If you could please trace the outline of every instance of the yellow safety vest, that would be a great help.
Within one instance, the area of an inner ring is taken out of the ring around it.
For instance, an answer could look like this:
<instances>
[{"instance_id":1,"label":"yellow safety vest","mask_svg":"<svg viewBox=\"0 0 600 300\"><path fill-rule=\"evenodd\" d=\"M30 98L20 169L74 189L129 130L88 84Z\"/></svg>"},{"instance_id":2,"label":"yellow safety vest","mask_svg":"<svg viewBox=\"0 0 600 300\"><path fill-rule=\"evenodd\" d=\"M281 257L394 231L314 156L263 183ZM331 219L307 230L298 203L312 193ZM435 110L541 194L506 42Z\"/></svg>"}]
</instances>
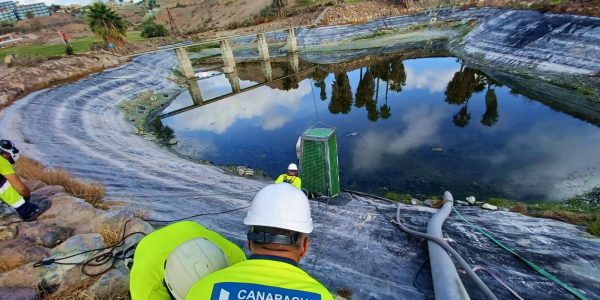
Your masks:
<instances>
[{"instance_id":1,"label":"yellow safety vest","mask_svg":"<svg viewBox=\"0 0 600 300\"><path fill-rule=\"evenodd\" d=\"M0 157L0 198L6 203L11 206L16 204L23 199L23 198L4 176L7 175L14 174L15 172L12 166L8 160L1 156Z\"/></svg>"},{"instance_id":2,"label":"yellow safety vest","mask_svg":"<svg viewBox=\"0 0 600 300\"><path fill-rule=\"evenodd\" d=\"M332 294L320 283L295 265L292 261L286 262L288 259L269 256L258 256L254 255L248 260L210 274L199 281L192 287L186 296L186 300L255 300L259 299L286 300L334 300Z\"/></svg>"},{"instance_id":3,"label":"yellow safety vest","mask_svg":"<svg viewBox=\"0 0 600 300\"><path fill-rule=\"evenodd\" d=\"M286 182L299 189L301 189L301 181L300 177L296 176L291 176L287 174L282 174L276 179L275 183L279 183Z\"/></svg>"},{"instance_id":4,"label":"yellow safety vest","mask_svg":"<svg viewBox=\"0 0 600 300\"><path fill-rule=\"evenodd\" d=\"M217 233L207 229L196 222L188 221L182 221L167 226L153 232L142 239L135 250L133 267L130 274L130 292L132 300L169 300L171 299L163 283L165 261L169 254L178 246L184 242L196 238L205 238L219 247L224 253L229 261L232 265L240 262L246 259L244 252L236 245Z\"/></svg>"}]
</instances>

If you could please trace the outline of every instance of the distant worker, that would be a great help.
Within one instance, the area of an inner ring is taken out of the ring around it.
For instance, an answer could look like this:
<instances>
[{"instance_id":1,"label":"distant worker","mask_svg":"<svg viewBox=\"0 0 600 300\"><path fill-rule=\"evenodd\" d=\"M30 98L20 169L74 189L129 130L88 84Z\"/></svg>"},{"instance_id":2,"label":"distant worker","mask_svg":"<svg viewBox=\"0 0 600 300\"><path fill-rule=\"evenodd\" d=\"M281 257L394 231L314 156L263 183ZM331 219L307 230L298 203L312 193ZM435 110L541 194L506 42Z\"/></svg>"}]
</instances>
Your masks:
<instances>
[{"instance_id":1,"label":"distant worker","mask_svg":"<svg viewBox=\"0 0 600 300\"><path fill-rule=\"evenodd\" d=\"M298 178L298 168L296 164L292 163L288 166L287 172L286 174L282 174L276 179L275 183L279 183L286 182L299 189L301 189L301 180L299 176Z\"/></svg>"},{"instance_id":2,"label":"distant worker","mask_svg":"<svg viewBox=\"0 0 600 300\"><path fill-rule=\"evenodd\" d=\"M40 205L30 202L30 190L16 174L12 166L19 158L19 151L11 141L7 140L0 140L0 150L1 154L0 161L0 198L7 204L15 209L22 220L27 221L34 221L43 212L49 208L51 201L44 202Z\"/></svg>"},{"instance_id":3,"label":"distant worker","mask_svg":"<svg viewBox=\"0 0 600 300\"><path fill-rule=\"evenodd\" d=\"M243 223L249 226L247 245L252 254L249 259L210 274L204 277L193 286L186 297L187 300L222 299L309 299L334 300L332 294L320 283L298 267L298 263L307 253L310 243L309 234L314 230L308 198L299 190L286 183L269 185L260 190L254 199L251 207Z\"/></svg>"},{"instance_id":4,"label":"distant worker","mask_svg":"<svg viewBox=\"0 0 600 300\"><path fill-rule=\"evenodd\" d=\"M183 300L191 287L200 279L210 273L245 260L245 255L242 249L217 233L207 229L194 221L182 221L166 226L151 233L142 239L137 246L134 254L133 263L130 275L130 294L132 300Z\"/></svg>"}]
</instances>

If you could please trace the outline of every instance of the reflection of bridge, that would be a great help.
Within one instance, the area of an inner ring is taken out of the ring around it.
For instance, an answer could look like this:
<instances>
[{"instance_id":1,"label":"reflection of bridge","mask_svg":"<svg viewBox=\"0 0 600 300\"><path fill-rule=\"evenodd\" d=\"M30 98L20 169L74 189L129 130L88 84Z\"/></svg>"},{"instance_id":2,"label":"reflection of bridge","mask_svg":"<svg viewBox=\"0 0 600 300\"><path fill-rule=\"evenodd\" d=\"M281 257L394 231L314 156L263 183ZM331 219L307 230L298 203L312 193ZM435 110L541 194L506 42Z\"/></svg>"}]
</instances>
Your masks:
<instances>
[{"instance_id":1,"label":"reflection of bridge","mask_svg":"<svg viewBox=\"0 0 600 300\"><path fill-rule=\"evenodd\" d=\"M251 90L301 74L315 69L317 66L306 68L302 70L298 70L298 58L296 54L292 54L290 57L290 67L293 73L275 78L273 80L270 61L265 61L261 62L261 69L266 80L262 82L243 89L240 86L240 80L236 70L229 73L225 73L225 75L229 81L232 91L231 93L224 94L208 100L203 100L198 82L195 78L188 80L189 91L193 101L193 105L178 109L158 116L157 119L163 119L203 106L217 102L235 95L242 94ZM291 65L295 64L295 68Z\"/></svg>"},{"instance_id":2,"label":"reflection of bridge","mask_svg":"<svg viewBox=\"0 0 600 300\"><path fill-rule=\"evenodd\" d=\"M314 67L309 68L299 71L299 60L297 52L297 44L294 29L287 29L287 45L288 59L292 73L288 75L283 76L273 79L268 45L264 33L257 34L257 45L259 57L261 64L261 70L265 78L265 82L241 89L240 82L232 49L229 42L228 38L223 38L218 41L220 42L221 56L224 64L223 71L231 86L232 92L206 101L202 99L201 91L191 62L185 48L193 45L175 48L176 56L182 73L188 81L189 90L193 100L193 105L160 115L157 119L162 119L176 115L195 108L216 102L235 95L240 94L265 85L274 82L314 69Z\"/></svg>"}]
</instances>

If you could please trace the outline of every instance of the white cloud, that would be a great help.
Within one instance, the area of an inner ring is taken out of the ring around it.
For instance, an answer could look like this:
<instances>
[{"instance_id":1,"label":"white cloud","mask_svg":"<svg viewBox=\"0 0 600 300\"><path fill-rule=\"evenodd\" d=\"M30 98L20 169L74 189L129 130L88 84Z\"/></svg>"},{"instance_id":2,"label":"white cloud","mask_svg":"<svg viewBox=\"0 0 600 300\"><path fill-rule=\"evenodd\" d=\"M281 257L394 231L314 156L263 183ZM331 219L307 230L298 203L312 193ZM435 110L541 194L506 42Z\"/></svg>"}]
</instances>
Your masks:
<instances>
[{"instance_id":1,"label":"white cloud","mask_svg":"<svg viewBox=\"0 0 600 300\"><path fill-rule=\"evenodd\" d=\"M384 156L389 154L396 155L402 155L410 150L432 142L438 139L437 136L440 126L447 109L445 107L437 106L422 105L413 109L402 117L401 121L405 124L405 129L402 133L398 134L390 132L379 132L371 131L366 133L357 144L353 157L353 169L363 171L370 171L378 169L383 162Z\"/></svg>"},{"instance_id":2,"label":"white cloud","mask_svg":"<svg viewBox=\"0 0 600 300\"><path fill-rule=\"evenodd\" d=\"M432 93L443 92L452 78L455 72L459 70L458 66L454 68L438 69L420 69L416 70L410 67L406 67L407 80L404 89L408 90L413 89L428 89Z\"/></svg>"},{"instance_id":3,"label":"white cloud","mask_svg":"<svg viewBox=\"0 0 600 300\"><path fill-rule=\"evenodd\" d=\"M280 128L293 119L293 115L299 111L302 97L308 95L311 89L309 81L304 81L299 84L299 89L287 91L272 89L267 86L234 96L218 102L195 109L172 118L169 122L168 125L177 131L182 130L202 130L220 134L224 132L239 120L246 119L256 118L261 127L266 130L274 130ZM206 84L201 84L201 89L219 89L229 85L225 80L211 81L210 86Z\"/></svg>"},{"instance_id":4,"label":"white cloud","mask_svg":"<svg viewBox=\"0 0 600 300\"><path fill-rule=\"evenodd\" d=\"M513 137L507 142L507 146L490 155L489 160L493 169L497 169L506 174L505 190L508 194L518 196L533 192L545 196L549 199L564 199L589 190L600 183L600 160L598 156L600 149L600 132L595 128L587 127L578 130L578 134L573 134L571 126L567 128L552 122L546 122L537 125L529 130Z\"/></svg>"}]
</instances>

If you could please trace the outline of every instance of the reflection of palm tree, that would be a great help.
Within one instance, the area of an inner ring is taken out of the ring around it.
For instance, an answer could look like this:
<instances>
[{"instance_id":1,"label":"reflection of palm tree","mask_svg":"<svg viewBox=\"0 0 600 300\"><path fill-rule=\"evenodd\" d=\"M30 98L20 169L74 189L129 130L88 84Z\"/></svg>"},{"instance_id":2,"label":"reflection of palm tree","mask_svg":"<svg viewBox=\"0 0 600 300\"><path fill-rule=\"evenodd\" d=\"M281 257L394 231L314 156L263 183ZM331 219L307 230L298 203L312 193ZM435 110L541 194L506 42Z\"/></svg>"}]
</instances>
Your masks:
<instances>
[{"instance_id":1,"label":"reflection of palm tree","mask_svg":"<svg viewBox=\"0 0 600 300\"><path fill-rule=\"evenodd\" d=\"M468 125L471 117L467 107L468 103L468 100L459 111L458 113L453 116L453 122L456 126L460 127L464 127Z\"/></svg>"},{"instance_id":2,"label":"reflection of palm tree","mask_svg":"<svg viewBox=\"0 0 600 300\"><path fill-rule=\"evenodd\" d=\"M312 74L312 76L315 81L314 86L320 88L320 99L324 102L327 98L325 79L327 78L328 74L328 72L320 68L315 68L315 70Z\"/></svg>"},{"instance_id":3,"label":"reflection of palm tree","mask_svg":"<svg viewBox=\"0 0 600 300\"><path fill-rule=\"evenodd\" d=\"M319 84L320 92L320 98L323 102L324 101L327 99L326 86L325 82L324 80L317 83Z\"/></svg>"},{"instance_id":4,"label":"reflection of palm tree","mask_svg":"<svg viewBox=\"0 0 600 300\"><path fill-rule=\"evenodd\" d=\"M386 82L385 105L384 103L384 105L380 107L380 114L382 119L386 119L390 117L391 115L391 107L389 107L388 102L388 94L389 86L389 82L390 81Z\"/></svg>"},{"instance_id":5,"label":"reflection of palm tree","mask_svg":"<svg viewBox=\"0 0 600 300\"><path fill-rule=\"evenodd\" d=\"M379 118L380 114L378 110L377 111L377 106L379 90L379 78L377 78L376 89L375 95L375 99L371 98L367 102L365 105L368 113L367 115L369 120L373 122L376 122Z\"/></svg>"},{"instance_id":6,"label":"reflection of palm tree","mask_svg":"<svg viewBox=\"0 0 600 300\"><path fill-rule=\"evenodd\" d=\"M332 85L332 96L331 101L329 105L329 109L332 114L336 114L340 113L345 114L349 113L351 109L353 99L352 97L352 93L348 76L346 73L338 73L335 75L335 79Z\"/></svg>"},{"instance_id":7,"label":"reflection of palm tree","mask_svg":"<svg viewBox=\"0 0 600 300\"><path fill-rule=\"evenodd\" d=\"M390 89L393 91L398 92L402 91L402 86L406 85L406 81L407 77L406 75L404 66L402 60L392 61L391 66L390 80L391 82Z\"/></svg>"},{"instance_id":8,"label":"reflection of palm tree","mask_svg":"<svg viewBox=\"0 0 600 300\"><path fill-rule=\"evenodd\" d=\"M447 102L451 104L462 104L470 99L473 93L483 91L485 88L485 75L478 71L467 67L461 66L461 69L455 73L448 85L445 93Z\"/></svg>"},{"instance_id":9,"label":"reflection of palm tree","mask_svg":"<svg viewBox=\"0 0 600 300\"><path fill-rule=\"evenodd\" d=\"M374 94L374 80L371 72L368 68L363 78L362 75L357 88L355 99L355 106L358 108L363 107L368 101L372 101Z\"/></svg>"},{"instance_id":10,"label":"reflection of palm tree","mask_svg":"<svg viewBox=\"0 0 600 300\"><path fill-rule=\"evenodd\" d=\"M493 126L498 120L499 116L498 112L497 97L494 89L488 88L485 97L486 110L481 119L481 124L488 126Z\"/></svg>"},{"instance_id":11,"label":"reflection of palm tree","mask_svg":"<svg viewBox=\"0 0 600 300\"><path fill-rule=\"evenodd\" d=\"M296 89L299 87L298 83L298 79L296 75L293 75L294 73L292 69L290 68L285 68L284 72L284 76L287 76L282 81L282 88L287 91L291 90L292 89ZM287 75L291 75L292 76L289 76Z\"/></svg>"}]
</instances>

